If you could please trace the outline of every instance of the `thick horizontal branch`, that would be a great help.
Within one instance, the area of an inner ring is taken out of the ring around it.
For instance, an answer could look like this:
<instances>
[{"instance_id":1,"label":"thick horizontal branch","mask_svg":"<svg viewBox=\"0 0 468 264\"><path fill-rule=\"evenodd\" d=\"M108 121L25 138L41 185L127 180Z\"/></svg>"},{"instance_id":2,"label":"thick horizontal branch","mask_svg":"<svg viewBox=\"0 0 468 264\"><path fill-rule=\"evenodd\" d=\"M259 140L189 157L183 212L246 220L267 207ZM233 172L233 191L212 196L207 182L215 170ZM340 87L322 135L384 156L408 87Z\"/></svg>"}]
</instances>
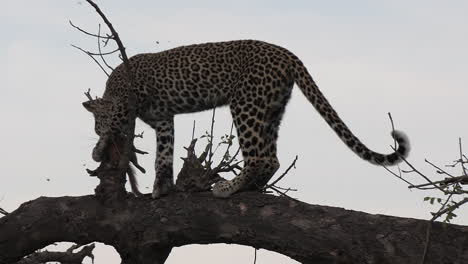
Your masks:
<instances>
[{"instance_id":1,"label":"thick horizontal branch","mask_svg":"<svg viewBox=\"0 0 468 264\"><path fill-rule=\"evenodd\" d=\"M95 241L113 245L120 254L125 256L142 249L166 249L168 255L171 247L191 244L232 243L267 249L281 253L303 263L419 263L423 250L428 221L379 215L374 215L338 208L306 204L286 198L256 193L242 193L234 195L228 199L218 199L207 192L194 194L180 193L153 200L148 196L124 199L120 203L104 206L93 196L48 198L44 197L25 203L15 211L0 219L0 263L12 263L29 254L54 242L69 241L81 244L86 244ZM432 236L428 254L428 263L468 263L468 227L433 223Z\"/></svg>"}]
</instances>

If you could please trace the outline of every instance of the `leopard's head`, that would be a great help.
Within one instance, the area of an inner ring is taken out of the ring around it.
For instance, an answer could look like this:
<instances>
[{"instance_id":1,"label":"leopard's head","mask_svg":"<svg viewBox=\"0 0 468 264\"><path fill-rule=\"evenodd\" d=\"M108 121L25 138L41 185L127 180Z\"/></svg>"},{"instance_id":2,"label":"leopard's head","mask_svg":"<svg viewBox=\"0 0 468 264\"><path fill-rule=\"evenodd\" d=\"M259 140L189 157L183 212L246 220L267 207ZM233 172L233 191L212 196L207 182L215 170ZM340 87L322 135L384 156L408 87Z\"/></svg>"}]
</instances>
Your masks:
<instances>
[{"instance_id":1,"label":"leopard's head","mask_svg":"<svg viewBox=\"0 0 468 264\"><path fill-rule=\"evenodd\" d=\"M118 100L113 100L98 98L100 99L95 99L84 102L83 105L88 111L92 113L95 119L95 132L100 137L92 153L92 158L97 162L102 161L104 151L109 146L111 135L115 134L119 135L124 134L125 128L124 126L128 123L127 120L128 113L121 102Z\"/></svg>"}]
</instances>

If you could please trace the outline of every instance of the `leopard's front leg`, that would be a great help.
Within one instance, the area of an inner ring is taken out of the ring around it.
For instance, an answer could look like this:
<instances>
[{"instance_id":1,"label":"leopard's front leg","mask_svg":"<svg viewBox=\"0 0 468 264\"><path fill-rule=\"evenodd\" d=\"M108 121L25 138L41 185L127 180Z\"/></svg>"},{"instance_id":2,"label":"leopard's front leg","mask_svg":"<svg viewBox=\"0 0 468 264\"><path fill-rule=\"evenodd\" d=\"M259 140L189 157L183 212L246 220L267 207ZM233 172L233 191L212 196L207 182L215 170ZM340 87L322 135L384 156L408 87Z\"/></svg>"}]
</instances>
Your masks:
<instances>
[{"instance_id":1,"label":"leopard's front leg","mask_svg":"<svg viewBox=\"0 0 468 264\"><path fill-rule=\"evenodd\" d=\"M167 194L174 188L173 169L173 161L174 139L174 122L172 117L171 119L158 121L155 122L153 127L156 132L156 156L155 167L156 175L153 188L152 197L157 198Z\"/></svg>"}]
</instances>

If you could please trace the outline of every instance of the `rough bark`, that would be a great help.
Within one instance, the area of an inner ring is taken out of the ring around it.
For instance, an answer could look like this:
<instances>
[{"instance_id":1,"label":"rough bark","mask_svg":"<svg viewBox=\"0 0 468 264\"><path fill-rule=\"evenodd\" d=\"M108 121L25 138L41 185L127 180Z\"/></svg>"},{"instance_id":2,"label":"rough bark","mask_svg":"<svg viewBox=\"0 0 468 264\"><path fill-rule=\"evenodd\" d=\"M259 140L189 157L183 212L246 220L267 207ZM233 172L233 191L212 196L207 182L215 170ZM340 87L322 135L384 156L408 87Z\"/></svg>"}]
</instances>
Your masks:
<instances>
[{"instance_id":1,"label":"rough bark","mask_svg":"<svg viewBox=\"0 0 468 264\"><path fill-rule=\"evenodd\" d=\"M303 263L419 263L423 251L427 221L379 215L374 215L338 208L306 204L286 198L256 193L243 193L234 195L229 199L217 199L206 193L176 193L154 201L148 196L136 198L131 196L118 202L104 205L94 196L49 198L43 197L23 204L15 211L0 219L0 263L12 263L40 248L59 241L69 241L82 244L98 241L114 246L121 255L124 263L155 263L163 263L172 247L191 244L232 243L267 249L281 253ZM457 264L468 263L468 227L435 223L432 230L432 236L427 263L448 263Z\"/></svg>"}]
</instances>

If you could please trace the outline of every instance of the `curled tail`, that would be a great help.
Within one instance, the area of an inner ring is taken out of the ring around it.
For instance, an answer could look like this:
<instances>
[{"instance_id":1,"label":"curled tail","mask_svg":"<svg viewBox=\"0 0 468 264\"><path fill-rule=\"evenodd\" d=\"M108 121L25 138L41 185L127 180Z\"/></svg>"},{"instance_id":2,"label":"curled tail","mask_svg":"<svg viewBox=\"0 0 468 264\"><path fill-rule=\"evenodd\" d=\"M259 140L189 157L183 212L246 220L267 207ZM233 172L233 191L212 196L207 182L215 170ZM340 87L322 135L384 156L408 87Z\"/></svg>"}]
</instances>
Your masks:
<instances>
[{"instance_id":1,"label":"curled tail","mask_svg":"<svg viewBox=\"0 0 468 264\"><path fill-rule=\"evenodd\" d=\"M380 154L369 149L352 133L323 95L303 64L296 56L293 68L293 75L296 83L303 93L329 125L346 145L361 158L377 165L394 165L402 161L402 158L406 158L408 156L410 148L408 137L403 132L394 130L391 134L392 136L398 144L396 151L390 154Z\"/></svg>"}]
</instances>

